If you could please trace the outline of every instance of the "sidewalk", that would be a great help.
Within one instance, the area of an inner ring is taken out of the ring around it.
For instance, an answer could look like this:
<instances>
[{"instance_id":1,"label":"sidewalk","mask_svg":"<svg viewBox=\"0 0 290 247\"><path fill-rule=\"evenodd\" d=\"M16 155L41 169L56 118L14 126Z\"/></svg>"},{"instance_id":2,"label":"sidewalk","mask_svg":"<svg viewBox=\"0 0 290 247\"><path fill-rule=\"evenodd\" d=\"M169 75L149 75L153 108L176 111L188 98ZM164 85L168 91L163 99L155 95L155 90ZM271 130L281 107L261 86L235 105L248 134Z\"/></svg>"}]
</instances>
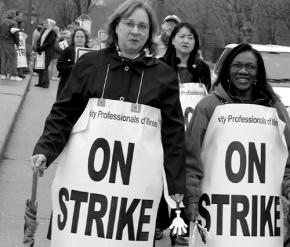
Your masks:
<instances>
[{"instance_id":1,"label":"sidewalk","mask_svg":"<svg viewBox=\"0 0 290 247\"><path fill-rule=\"evenodd\" d=\"M3 157L7 143L15 122L15 120L20 109L27 92L31 80L32 74L27 74L25 78L21 81L1 80L0 78L0 162L3 158Z\"/></svg>"}]
</instances>

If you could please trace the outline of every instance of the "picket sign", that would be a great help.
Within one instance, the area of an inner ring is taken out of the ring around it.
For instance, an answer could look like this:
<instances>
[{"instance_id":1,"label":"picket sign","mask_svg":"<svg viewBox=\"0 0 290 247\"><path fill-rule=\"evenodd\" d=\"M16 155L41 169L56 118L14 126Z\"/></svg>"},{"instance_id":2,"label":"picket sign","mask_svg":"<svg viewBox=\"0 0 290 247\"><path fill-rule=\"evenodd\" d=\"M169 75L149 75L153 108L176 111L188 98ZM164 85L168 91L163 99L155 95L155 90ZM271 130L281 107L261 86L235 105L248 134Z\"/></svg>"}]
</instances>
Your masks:
<instances>
[{"instance_id":1,"label":"picket sign","mask_svg":"<svg viewBox=\"0 0 290 247\"><path fill-rule=\"evenodd\" d=\"M124 247L132 246L137 247L153 247L156 217L163 186L162 178L163 164L163 149L161 141L161 114L159 109L144 105L139 105L135 108L136 104L122 101L92 98L88 103L83 113L73 128L69 141L57 161L58 165L52 188L53 217L52 224L52 238L51 243L52 247L64 246L77 247L81 246Z\"/></svg>"},{"instance_id":2,"label":"picket sign","mask_svg":"<svg viewBox=\"0 0 290 247\"><path fill-rule=\"evenodd\" d=\"M66 40L61 41L59 42L59 46L61 49L62 50L63 50L69 46L68 41Z\"/></svg>"},{"instance_id":3,"label":"picket sign","mask_svg":"<svg viewBox=\"0 0 290 247\"><path fill-rule=\"evenodd\" d=\"M35 69L39 69L40 70L45 69L45 52L41 52L41 54L37 53L36 54L34 67Z\"/></svg>"},{"instance_id":4,"label":"picket sign","mask_svg":"<svg viewBox=\"0 0 290 247\"><path fill-rule=\"evenodd\" d=\"M181 83L179 84L180 94L180 101L182 109L184 114L185 122L185 127L186 129L191 118L197 103L207 94L207 91L203 83L196 83L190 82L188 83ZM176 202L170 197L167 186L164 186L164 197L167 203L170 208L175 209L176 207ZM167 185L166 174L165 176L165 171L163 171L163 180L165 185ZM181 201L180 207L184 207L183 201L182 203Z\"/></svg>"},{"instance_id":5,"label":"picket sign","mask_svg":"<svg viewBox=\"0 0 290 247\"><path fill-rule=\"evenodd\" d=\"M197 82L195 83L192 82L188 83L180 83L180 98L181 106L184 114L185 126L186 129L188 125L193 114L195 108L198 102L206 95L207 95L207 91L204 84Z\"/></svg>"},{"instance_id":6,"label":"picket sign","mask_svg":"<svg viewBox=\"0 0 290 247\"><path fill-rule=\"evenodd\" d=\"M95 51L99 49L90 48L82 47L76 47L75 50L75 55L76 53L75 58L75 62L83 55L91 51Z\"/></svg>"},{"instance_id":7,"label":"picket sign","mask_svg":"<svg viewBox=\"0 0 290 247\"><path fill-rule=\"evenodd\" d=\"M233 246L238 247L251 246L260 247L264 246L271 247L283 247L283 210L281 200L281 187L288 153L284 136L285 124L279 119L276 109L252 104L226 104L217 106L209 123L202 146L202 159L204 170L204 176L201 184L202 192L199 203L199 211L201 223L209 231L212 238L204 245L200 237L196 237L194 247L204 246L215 247Z\"/></svg>"},{"instance_id":8,"label":"picket sign","mask_svg":"<svg viewBox=\"0 0 290 247\"><path fill-rule=\"evenodd\" d=\"M17 68L27 68L28 64L27 66L26 48L26 42L27 34L23 32L19 32L19 46L14 46L16 47L17 59Z\"/></svg>"}]
</instances>

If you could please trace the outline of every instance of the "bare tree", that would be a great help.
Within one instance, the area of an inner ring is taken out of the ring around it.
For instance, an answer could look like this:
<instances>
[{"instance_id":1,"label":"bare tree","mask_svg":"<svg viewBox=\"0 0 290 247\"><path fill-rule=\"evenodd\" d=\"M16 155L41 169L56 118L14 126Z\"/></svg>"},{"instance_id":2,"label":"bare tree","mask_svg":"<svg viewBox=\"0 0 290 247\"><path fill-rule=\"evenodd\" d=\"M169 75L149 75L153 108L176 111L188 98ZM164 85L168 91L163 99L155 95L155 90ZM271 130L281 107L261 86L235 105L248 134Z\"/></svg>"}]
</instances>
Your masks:
<instances>
[{"instance_id":1,"label":"bare tree","mask_svg":"<svg viewBox=\"0 0 290 247\"><path fill-rule=\"evenodd\" d=\"M73 4L70 0L60 0L58 6L58 13L62 22L63 23L59 23L59 26L64 27L72 23L78 16L77 10L76 10L74 5Z\"/></svg>"},{"instance_id":2,"label":"bare tree","mask_svg":"<svg viewBox=\"0 0 290 247\"><path fill-rule=\"evenodd\" d=\"M257 20L255 13L257 2L256 0L242 0L244 1L236 0L214 0L211 6L211 9L215 16L221 30L225 38L225 43L236 42L252 42L254 36L255 28Z\"/></svg>"}]
</instances>

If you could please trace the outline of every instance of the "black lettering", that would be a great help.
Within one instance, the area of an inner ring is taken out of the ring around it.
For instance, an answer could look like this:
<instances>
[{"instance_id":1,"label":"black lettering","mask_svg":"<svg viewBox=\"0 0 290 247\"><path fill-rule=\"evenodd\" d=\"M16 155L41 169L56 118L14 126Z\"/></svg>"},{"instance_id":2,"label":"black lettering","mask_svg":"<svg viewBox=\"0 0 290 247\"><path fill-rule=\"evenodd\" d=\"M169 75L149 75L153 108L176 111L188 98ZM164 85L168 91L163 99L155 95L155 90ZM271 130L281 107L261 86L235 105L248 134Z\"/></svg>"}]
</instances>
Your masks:
<instances>
[{"instance_id":1,"label":"black lettering","mask_svg":"<svg viewBox=\"0 0 290 247\"><path fill-rule=\"evenodd\" d=\"M270 212L272 205L274 197L272 196L269 197L269 200L266 207L265 203L266 205L266 198L265 196L261 196L261 213L260 218L261 223L260 228L260 236L265 236L265 231L266 225L268 222L268 227L270 236L273 236L273 226L271 216L271 212Z\"/></svg>"},{"instance_id":2,"label":"black lettering","mask_svg":"<svg viewBox=\"0 0 290 247\"><path fill-rule=\"evenodd\" d=\"M188 129L190 121L194 113L194 109L191 107L187 107L184 112L184 117L185 125L186 129ZM191 114L191 117L188 115Z\"/></svg>"},{"instance_id":3,"label":"black lettering","mask_svg":"<svg viewBox=\"0 0 290 247\"><path fill-rule=\"evenodd\" d=\"M257 225L258 213L257 214L258 206L258 196L254 195L252 197L252 227L251 236L257 236L257 229L258 229Z\"/></svg>"},{"instance_id":4,"label":"black lettering","mask_svg":"<svg viewBox=\"0 0 290 247\"><path fill-rule=\"evenodd\" d=\"M132 241L135 241L135 239L134 225L133 218L133 214L140 201L140 199L134 199L131 204L127 211L126 210L128 198L122 198L121 201L120 212L119 216L119 220L117 228L116 238L117 240L121 240L122 239L123 231L127 224L128 230L128 239Z\"/></svg>"},{"instance_id":5,"label":"black lettering","mask_svg":"<svg viewBox=\"0 0 290 247\"><path fill-rule=\"evenodd\" d=\"M108 239L112 239L113 233L115 222L117 208L118 198L113 196L111 202L109 216L107 229L106 238Z\"/></svg>"},{"instance_id":6,"label":"black lettering","mask_svg":"<svg viewBox=\"0 0 290 247\"><path fill-rule=\"evenodd\" d=\"M212 195L212 204L217 204L217 235L222 235L223 231L223 205L228 205L229 203L229 195L221 195L216 194Z\"/></svg>"},{"instance_id":7,"label":"black lettering","mask_svg":"<svg viewBox=\"0 0 290 247\"><path fill-rule=\"evenodd\" d=\"M104 231L104 227L102 219L105 215L107 211L108 206L108 202L106 196L99 194L91 193L89 202L87 220L85 232L85 236L86 235L90 236L91 234L93 221L95 220L96 224L98 237L103 238L105 237ZM97 202L101 205L99 211L95 211L95 206Z\"/></svg>"},{"instance_id":8,"label":"black lettering","mask_svg":"<svg viewBox=\"0 0 290 247\"><path fill-rule=\"evenodd\" d=\"M209 196L205 193L201 195L198 206L198 210L201 217L205 219L205 227L209 232L211 225L211 219L209 211L204 207L203 206L203 201L207 207L208 206L210 205L210 200Z\"/></svg>"},{"instance_id":9,"label":"black lettering","mask_svg":"<svg viewBox=\"0 0 290 247\"><path fill-rule=\"evenodd\" d=\"M131 170L132 161L133 159L134 145L133 143L129 143L128 148L126 163L125 162L122 146L121 142L119 141L115 141L114 147L112 160L112 164L109 182L111 183L115 183L116 179L117 166L119 164L122 180L124 185L129 185Z\"/></svg>"},{"instance_id":10,"label":"black lettering","mask_svg":"<svg viewBox=\"0 0 290 247\"><path fill-rule=\"evenodd\" d=\"M63 200L63 196L66 202L67 201L69 200L69 193L67 189L65 188L61 188L59 192L59 202L61 213L62 211L63 220L61 220L61 215L58 215L58 228L59 230L63 230L65 227L67 220L67 208L65 202Z\"/></svg>"},{"instance_id":11,"label":"black lettering","mask_svg":"<svg viewBox=\"0 0 290 247\"><path fill-rule=\"evenodd\" d=\"M274 219L274 228L275 236L280 236L281 232L281 230L277 223L277 222L280 218L280 210L279 212L278 208L280 205L280 197L277 197L276 195L275 200L275 204Z\"/></svg>"},{"instance_id":12,"label":"black lettering","mask_svg":"<svg viewBox=\"0 0 290 247\"><path fill-rule=\"evenodd\" d=\"M88 200L88 194L87 192L83 192L74 190L72 190L70 200L76 201L75 202L74 207L74 211L72 221L71 233L76 233L77 231L78 223L79 219L80 207L82 202L87 202Z\"/></svg>"},{"instance_id":13,"label":"black lettering","mask_svg":"<svg viewBox=\"0 0 290 247\"><path fill-rule=\"evenodd\" d=\"M225 164L226 172L228 178L231 182L235 183L239 183L243 178L245 174L246 166L246 152L242 143L235 141L230 144L226 152ZM236 173L233 172L232 167L232 158L233 154L236 150L239 153L240 157L240 168L238 172Z\"/></svg>"},{"instance_id":14,"label":"black lettering","mask_svg":"<svg viewBox=\"0 0 290 247\"><path fill-rule=\"evenodd\" d=\"M110 156L110 150L109 143L103 138L99 138L95 140L91 147L88 159L88 173L90 177L93 181L101 181L105 176L107 172L109 166ZM95 157L96 153L99 148L101 148L103 151L103 161L102 168L99 170L101 171L96 171L94 165Z\"/></svg>"},{"instance_id":15,"label":"black lettering","mask_svg":"<svg viewBox=\"0 0 290 247\"><path fill-rule=\"evenodd\" d=\"M143 232L142 229L144 223L150 223L150 215L145 215L145 210L148 208L152 209L153 201L151 200L142 200L142 202L141 207L139 220L137 234L136 240L139 241L148 241L149 236L149 232Z\"/></svg>"},{"instance_id":16,"label":"black lettering","mask_svg":"<svg viewBox=\"0 0 290 247\"><path fill-rule=\"evenodd\" d=\"M244 236L250 236L249 228L246 219L247 214L248 216L249 210L249 201L247 197L243 195L232 195L231 198L231 236L237 236L237 221L239 221L242 229L243 235ZM238 204L242 204L243 208L241 211L238 211Z\"/></svg>"},{"instance_id":17,"label":"black lettering","mask_svg":"<svg viewBox=\"0 0 290 247\"><path fill-rule=\"evenodd\" d=\"M266 149L266 145L265 143L261 143L261 155L260 153L261 160L259 160L258 154L255 145L255 143L251 142L249 144L249 183L254 183L254 167L255 165L256 169L259 179L261 183L265 183L265 171L266 171L265 167Z\"/></svg>"}]
</instances>

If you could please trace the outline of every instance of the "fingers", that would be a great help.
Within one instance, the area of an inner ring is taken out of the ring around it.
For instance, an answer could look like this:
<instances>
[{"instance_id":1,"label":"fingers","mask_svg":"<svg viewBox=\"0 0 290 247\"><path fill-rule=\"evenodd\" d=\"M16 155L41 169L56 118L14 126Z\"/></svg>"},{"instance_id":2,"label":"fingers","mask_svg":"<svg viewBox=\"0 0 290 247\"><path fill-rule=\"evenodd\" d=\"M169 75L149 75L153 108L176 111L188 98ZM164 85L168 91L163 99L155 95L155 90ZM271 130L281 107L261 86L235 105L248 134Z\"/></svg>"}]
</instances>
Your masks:
<instances>
[{"instance_id":1,"label":"fingers","mask_svg":"<svg viewBox=\"0 0 290 247\"><path fill-rule=\"evenodd\" d=\"M183 199L184 195L182 194L173 194L175 195L171 195L171 197L174 201L179 203L183 201Z\"/></svg>"},{"instance_id":2,"label":"fingers","mask_svg":"<svg viewBox=\"0 0 290 247\"><path fill-rule=\"evenodd\" d=\"M37 169L39 172L39 176L42 177L44 173L45 167L46 169L46 164L47 160L46 156L42 154L38 154L31 157L32 164L32 168L33 170Z\"/></svg>"}]
</instances>

